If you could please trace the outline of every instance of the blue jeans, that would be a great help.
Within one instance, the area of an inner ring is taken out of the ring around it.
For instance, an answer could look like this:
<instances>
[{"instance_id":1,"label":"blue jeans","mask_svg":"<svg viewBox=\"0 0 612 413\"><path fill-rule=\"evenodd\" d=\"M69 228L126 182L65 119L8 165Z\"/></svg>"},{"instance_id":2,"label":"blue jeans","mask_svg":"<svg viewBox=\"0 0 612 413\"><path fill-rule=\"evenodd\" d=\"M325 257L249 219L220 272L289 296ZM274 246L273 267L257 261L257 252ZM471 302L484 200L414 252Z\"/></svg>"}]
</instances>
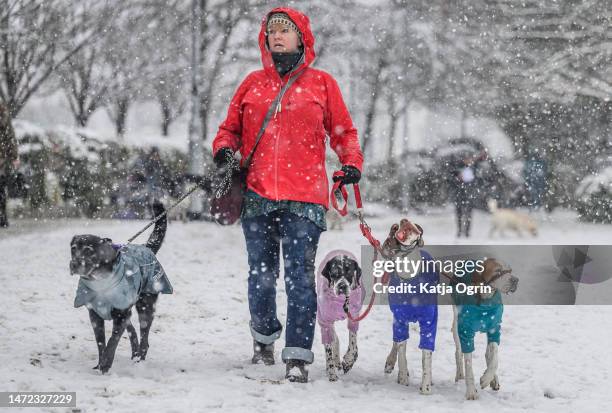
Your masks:
<instances>
[{"instance_id":1,"label":"blue jeans","mask_svg":"<svg viewBox=\"0 0 612 413\"><path fill-rule=\"evenodd\" d=\"M282 326L276 315L276 280L279 274L279 257L282 245L284 268L284 277L288 301L287 317L285 337L286 342L282 354L282 360L297 359L312 363L313 359L312 346L315 327L317 302L314 271L315 255L322 230L311 221L282 209L267 214L241 220L245 237L249 264L248 291L249 307L251 316L250 327L254 339L264 344L271 344L281 336Z\"/></svg>"}]
</instances>

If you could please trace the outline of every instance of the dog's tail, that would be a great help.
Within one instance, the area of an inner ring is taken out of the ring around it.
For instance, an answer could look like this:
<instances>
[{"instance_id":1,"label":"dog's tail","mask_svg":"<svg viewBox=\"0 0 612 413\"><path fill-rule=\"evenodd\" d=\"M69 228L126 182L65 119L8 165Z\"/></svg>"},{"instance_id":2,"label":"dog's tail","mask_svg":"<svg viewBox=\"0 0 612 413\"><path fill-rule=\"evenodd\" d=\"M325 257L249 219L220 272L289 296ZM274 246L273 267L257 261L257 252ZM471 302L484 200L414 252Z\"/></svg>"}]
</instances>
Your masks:
<instances>
[{"instance_id":1,"label":"dog's tail","mask_svg":"<svg viewBox=\"0 0 612 413\"><path fill-rule=\"evenodd\" d=\"M146 244L146 246L154 252L154 254L157 254L164 240L167 228L167 215L165 215L155 223L153 231L150 236ZM152 207L155 218L166 211L163 205L160 201L154 200Z\"/></svg>"}]
</instances>

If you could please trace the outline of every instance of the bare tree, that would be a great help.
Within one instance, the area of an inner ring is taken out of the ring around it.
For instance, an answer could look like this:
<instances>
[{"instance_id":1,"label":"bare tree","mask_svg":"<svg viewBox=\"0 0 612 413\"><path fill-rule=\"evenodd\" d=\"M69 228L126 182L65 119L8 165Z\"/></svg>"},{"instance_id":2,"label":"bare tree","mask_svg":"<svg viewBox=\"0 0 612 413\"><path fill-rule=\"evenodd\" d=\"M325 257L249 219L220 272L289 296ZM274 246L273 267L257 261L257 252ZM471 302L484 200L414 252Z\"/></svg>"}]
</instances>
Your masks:
<instances>
[{"instance_id":1,"label":"bare tree","mask_svg":"<svg viewBox=\"0 0 612 413\"><path fill-rule=\"evenodd\" d=\"M212 98L216 85L216 81L223 64L227 64L227 48L232 35L239 22L244 19L253 18L247 12L250 5L248 0L233 0L217 3L206 0L200 0L203 15L202 24L201 48L200 55L202 59L201 68L204 74L200 77L201 83L200 114L203 137L205 139L208 127L208 118L212 105Z\"/></svg>"},{"instance_id":2,"label":"bare tree","mask_svg":"<svg viewBox=\"0 0 612 413\"><path fill-rule=\"evenodd\" d=\"M148 22L144 15L138 12L137 7L133 9L115 19L112 29L106 33L103 51L103 63L111 75L111 82L107 93L105 105L107 113L115 125L116 134L120 137L125 133L127 118L130 107L136 100L146 90L150 80L147 76L147 68L149 64L145 45L151 33L146 29Z\"/></svg>"},{"instance_id":3,"label":"bare tree","mask_svg":"<svg viewBox=\"0 0 612 413\"><path fill-rule=\"evenodd\" d=\"M83 1L76 5L60 0L0 0L0 98L9 108L11 116L15 117L29 100L49 78L53 73L93 39L103 28L109 14L115 13L108 2ZM64 18L71 13L75 16L73 21L66 22Z\"/></svg>"},{"instance_id":4,"label":"bare tree","mask_svg":"<svg viewBox=\"0 0 612 413\"><path fill-rule=\"evenodd\" d=\"M98 44L94 44L83 48L72 56L62 68L57 72L69 104L72 114L77 125L83 127L87 125L90 117L103 103L109 88L111 81L110 76L104 76L100 75L101 69L100 65L101 61L100 55L102 54Z\"/></svg>"}]
</instances>

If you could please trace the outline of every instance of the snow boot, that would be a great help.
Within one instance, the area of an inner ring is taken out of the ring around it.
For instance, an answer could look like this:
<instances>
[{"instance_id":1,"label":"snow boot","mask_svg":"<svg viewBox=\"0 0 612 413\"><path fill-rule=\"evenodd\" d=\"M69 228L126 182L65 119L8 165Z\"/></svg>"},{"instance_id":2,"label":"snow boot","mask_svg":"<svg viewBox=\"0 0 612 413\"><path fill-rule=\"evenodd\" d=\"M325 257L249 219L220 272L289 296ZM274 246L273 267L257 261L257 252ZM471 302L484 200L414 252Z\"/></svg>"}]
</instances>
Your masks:
<instances>
[{"instance_id":1,"label":"snow boot","mask_svg":"<svg viewBox=\"0 0 612 413\"><path fill-rule=\"evenodd\" d=\"M253 344L254 354L252 358L252 364L258 364L261 360L266 365L275 365L274 354L274 344L272 343L267 345L259 342L253 339Z\"/></svg>"},{"instance_id":2,"label":"snow boot","mask_svg":"<svg viewBox=\"0 0 612 413\"><path fill-rule=\"evenodd\" d=\"M308 382L308 372L305 366L305 362L302 360L289 359L286 363L286 374L285 378L291 382L306 383Z\"/></svg>"}]
</instances>

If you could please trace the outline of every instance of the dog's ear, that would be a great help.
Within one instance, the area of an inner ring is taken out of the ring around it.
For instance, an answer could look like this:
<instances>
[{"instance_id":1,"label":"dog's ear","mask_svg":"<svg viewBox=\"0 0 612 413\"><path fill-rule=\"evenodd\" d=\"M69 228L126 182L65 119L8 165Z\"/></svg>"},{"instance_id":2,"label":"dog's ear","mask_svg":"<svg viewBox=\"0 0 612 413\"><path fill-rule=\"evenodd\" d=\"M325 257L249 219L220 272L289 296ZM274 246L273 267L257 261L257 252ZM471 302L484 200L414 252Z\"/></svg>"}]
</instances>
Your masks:
<instances>
[{"instance_id":1,"label":"dog's ear","mask_svg":"<svg viewBox=\"0 0 612 413\"><path fill-rule=\"evenodd\" d=\"M389 238L393 238L395 237L395 233L398 231L399 227L399 225L397 224L393 224L390 230L389 234Z\"/></svg>"},{"instance_id":2,"label":"dog's ear","mask_svg":"<svg viewBox=\"0 0 612 413\"><path fill-rule=\"evenodd\" d=\"M354 286L352 287L355 287L360 284L361 280L362 273L361 269L357 263L358 262L354 262L355 270L354 276L353 279Z\"/></svg>"},{"instance_id":3,"label":"dog's ear","mask_svg":"<svg viewBox=\"0 0 612 413\"><path fill-rule=\"evenodd\" d=\"M424 232L422 227L418 224L414 224L420 232L420 234L418 242L418 247L421 248L424 246L423 236Z\"/></svg>"},{"instance_id":4,"label":"dog's ear","mask_svg":"<svg viewBox=\"0 0 612 413\"><path fill-rule=\"evenodd\" d=\"M328 280L330 288L331 286L331 277L330 275L331 267L333 264L333 259L332 259L328 261L324 267L321 273L324 278Z\"/></svg>"},{"instance_id":5,"label":"dog's ear","mask_svg":"<svg viewBox=\"0 0 612 413\"><path fill-rule=\"evenodd\" d=\"M112 244L112 239L108 238L103 238L102 241L106 243Z\"/></svg>"}]
</instances>

